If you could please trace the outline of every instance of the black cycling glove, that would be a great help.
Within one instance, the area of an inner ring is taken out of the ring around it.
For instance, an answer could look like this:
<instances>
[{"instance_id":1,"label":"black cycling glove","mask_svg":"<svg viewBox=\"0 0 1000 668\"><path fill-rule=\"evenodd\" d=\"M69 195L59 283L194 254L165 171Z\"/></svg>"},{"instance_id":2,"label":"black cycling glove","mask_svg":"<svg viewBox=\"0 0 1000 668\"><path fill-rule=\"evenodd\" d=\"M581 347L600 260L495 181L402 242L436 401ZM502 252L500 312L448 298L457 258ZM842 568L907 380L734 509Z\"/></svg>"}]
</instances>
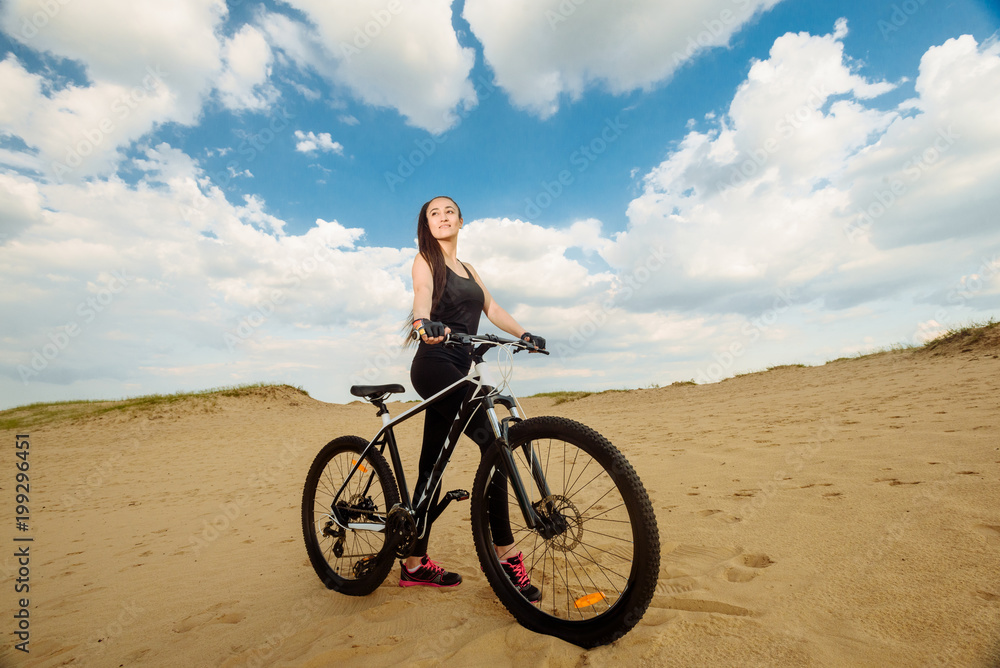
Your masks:
<instances>
[{"instance_id":1,"label":"black cycling glove","mask_svg":"<svg viewBox=\"0 0 1000 668\"><path fill-rule=\"evenodd\" d=\"M525 332L520 338L524 341L535 346L539 349L544 350L546 345L545 339L539 336L535 335Z\"/></svg>"},{"instance_id":2,"label":"black cycling glove","mask_svg":"<svg viewBox=\"0 0 1000 668\"><path fill-rule=\"evenodd\" d=\"M442 337L445 336L445 324L437 321L432 321L428 319L419 319L414 321L413 328L419 337L426 336L430 338Z\"/></svg>"}]
</instances>

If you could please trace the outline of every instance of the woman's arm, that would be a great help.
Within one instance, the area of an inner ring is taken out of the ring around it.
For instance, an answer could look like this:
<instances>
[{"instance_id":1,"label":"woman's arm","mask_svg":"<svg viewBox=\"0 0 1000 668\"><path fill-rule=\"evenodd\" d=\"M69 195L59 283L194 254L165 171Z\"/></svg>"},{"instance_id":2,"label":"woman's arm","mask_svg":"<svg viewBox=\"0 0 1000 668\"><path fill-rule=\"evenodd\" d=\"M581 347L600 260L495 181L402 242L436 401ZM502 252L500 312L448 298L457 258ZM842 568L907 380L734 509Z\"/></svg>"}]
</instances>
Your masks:
<instances>
[{"instance_id":1,"label":"woman's arm","mask_svg":"<svg viewBox=\"0 0 1000 668\"><path fill-rule=\"evenodd\" d=\"M484 303L483 312L494 325L519 339L526 332L525 328L521 327L513 317L493 299L474 267L466 263L465 266L468 267L472 274L484 293Z\"/></svg>"},{"instance_id":2,"label":"woman's arm","mask_svg":"<svg viewBox=\"0 0 1000 668\"><path fill-rule=\"evenodd\" d=\"M413 308L413 315L414 321L421 319L430 320L433 290L433 276L430 266L422 254L418 253L415 257L411 273L414 293ZM428 337L426 335L421 338L426 344L437 344L444 340L444 337ZM450 328L446 328L445 333L450 333Z\"/></svg>"}]
</instances>

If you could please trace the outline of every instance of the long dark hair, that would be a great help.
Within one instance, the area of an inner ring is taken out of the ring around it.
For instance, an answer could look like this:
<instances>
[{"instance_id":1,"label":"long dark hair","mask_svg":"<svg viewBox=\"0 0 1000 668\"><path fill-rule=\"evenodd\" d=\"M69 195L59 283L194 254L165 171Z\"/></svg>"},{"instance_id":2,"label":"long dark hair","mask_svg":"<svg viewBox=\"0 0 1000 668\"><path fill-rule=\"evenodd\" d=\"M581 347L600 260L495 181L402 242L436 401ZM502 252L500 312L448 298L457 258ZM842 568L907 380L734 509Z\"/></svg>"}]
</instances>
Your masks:
<instances>
[{"instance_id":1,"label":"long dark hair","mask_svg":"<svg viewBox=\"0 0 1000 668\"><path fill-rule=\"evenodd\" d=\"M447 276L446 266L444 256L439 243L433 236L430 230L427 217L427 211L432 201L442 198L447 199L453 203L461 221L462 215L460 207L451 196L436 196L424 203L421 208L417 220L417 236L419 253L424 257L430 267L433 278L433 283L431 313L433 312L444 292ZM415 315L411 308L404 326L404 331L406 335L404 346L415 342L409 335ZM432 314L428 313L428 318Z\"/></svg>"}]
</instances>

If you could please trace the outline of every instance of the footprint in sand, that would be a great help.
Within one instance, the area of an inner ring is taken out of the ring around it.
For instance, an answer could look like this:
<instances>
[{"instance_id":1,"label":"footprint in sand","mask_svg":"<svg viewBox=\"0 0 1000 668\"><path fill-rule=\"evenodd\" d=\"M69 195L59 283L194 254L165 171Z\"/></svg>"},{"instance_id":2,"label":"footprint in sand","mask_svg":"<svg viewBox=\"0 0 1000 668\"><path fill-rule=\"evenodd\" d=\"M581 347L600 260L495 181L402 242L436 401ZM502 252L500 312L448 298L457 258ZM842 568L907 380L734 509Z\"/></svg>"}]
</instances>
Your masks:
<instances>
[{"instance_id":1,"label":"footprint in sand","mask_svg":"<svg viewBox=\"0 0 1000 668\"><path fill-rule=\"evenodd\" d=\"M760 569L767 568L775 563L767 554L745 554L743 557L743 561L745 565L751 568Z\"/></svg>"},{"instance_id":2,"label":"footprint in sand","mask_svg":"<svg viewBox=\"0 0 1000 668\"><path fill-rule=\"evenodd\" d=\"M694 592L714 589L712 582L719 582L715 578L719 576L732 583L746 583L760 574L760 570L775 563L765 554L745 554L737 548L680 545L664 556L663 570L652 605L659 608L695 612L724 614L738 616L750 616L755 613L747 608L719 601L687 597ZM712 511L701 511L702 516L707 513Z\"/></svg>"},{"instance_id":3,"label":"footprint in sand","mask_svg":"<svg viewBox=\"0 0 1000 668\"><path fill-rule=\"evenodd\" d=\"M705 518L717 516L715 519L729 523L733 523L742 521L740 517L721 513L724 511L717 509L707 509L696 512L698 515Z\"/></svg>"},{"instance_id":4,"label":"footprint in sand","mask_svg":"<svg viewBox=\"0 0 1000 668\"><path fill-rule=\"evenodd\" d=\"M247 617L243 612L223 612L222 609L238 603L235 601L225 603L221 603L211 607L205 611L187 617L174 625L173 631L177 633L184 633L203 626L220 623L225 624L236 624L242 621Z\"/></svg>"},{"instance_id":5,"label":"footprint in sand","mask_svg":"<svg viewBox=\"0 0 1000 668\"><path fill-rule=\"evenodd\" d=\"M759 575L761 570L775 563L770 557L764 554L744 554L742 557L742 565L734 565L726 570L725 574L727 581L741 583L748 582Z\"/></svg>"},{"instance_id":6,"label":"footprint in sand","mask_svg":"<svg viewBox=\"0 0 1000 668\"><path fill-rule=\"evenodd\" d=\"M1000 545L1000 526L996 525L981 524L974 527L977 532L986 537L988 543Z\"/></svg>"}]
</instances>

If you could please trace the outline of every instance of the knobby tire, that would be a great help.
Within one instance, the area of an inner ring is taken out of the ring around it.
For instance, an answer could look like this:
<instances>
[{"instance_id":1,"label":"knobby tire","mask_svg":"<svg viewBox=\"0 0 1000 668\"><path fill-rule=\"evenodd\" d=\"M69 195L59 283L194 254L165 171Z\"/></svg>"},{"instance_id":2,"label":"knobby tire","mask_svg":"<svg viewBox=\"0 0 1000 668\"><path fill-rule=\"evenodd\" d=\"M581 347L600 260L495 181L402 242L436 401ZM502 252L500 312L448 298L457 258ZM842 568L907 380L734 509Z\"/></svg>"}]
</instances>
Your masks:
<instances>
[{"instance_id":1,"label":"knobby tire","mask_svg":"<svg viewBox=\"0 0 1000 668\"><path fill-rule=\"evenodd\" d=\"M382 584L395 562L384 548L386 535L375 531L344 529L339 536L324 535L324 528L330 523L330 531L341 532L335 523L331 523L330 510L335 495L369 443L358 436L342 436L330 442L316 455L307 475L302 498L302 530L309 559L318 576L327 588L349 595L362 596L371 593ZM342 495L341 505L354 521L384 522L389 510L400 501L397 486L389 464L381 454L372 447L364 457L363 468L357 471Z\"/></svg>"},{"instance_id":2,"label":"knobby tire","mask_svg":"<svg viewBox=\"0 0 1000 668\"><path fill-rule=\"evenodd\" d=\"M641 620L653 597L658 578L660 547L655 515L645 489L631 465L609 441L595 431L573 420L555 417L535 417L516 424L510 430L508 439L518 472L533 504L564 520L565 531L546 539L527 525L510 485L506 485L511 527L532 584L542 591L542 599L534 605L514 587L501 568L490 533L487 491L496 476L502 477L500 444L490 447L476 474L471 504L473 537L481 565L493 590L507 610L525 627L587 648L607 644L623 636ZM551 493L544 499L531 473L529 458L533 457L543 472Z\"/></svg>"}]
</instances>

